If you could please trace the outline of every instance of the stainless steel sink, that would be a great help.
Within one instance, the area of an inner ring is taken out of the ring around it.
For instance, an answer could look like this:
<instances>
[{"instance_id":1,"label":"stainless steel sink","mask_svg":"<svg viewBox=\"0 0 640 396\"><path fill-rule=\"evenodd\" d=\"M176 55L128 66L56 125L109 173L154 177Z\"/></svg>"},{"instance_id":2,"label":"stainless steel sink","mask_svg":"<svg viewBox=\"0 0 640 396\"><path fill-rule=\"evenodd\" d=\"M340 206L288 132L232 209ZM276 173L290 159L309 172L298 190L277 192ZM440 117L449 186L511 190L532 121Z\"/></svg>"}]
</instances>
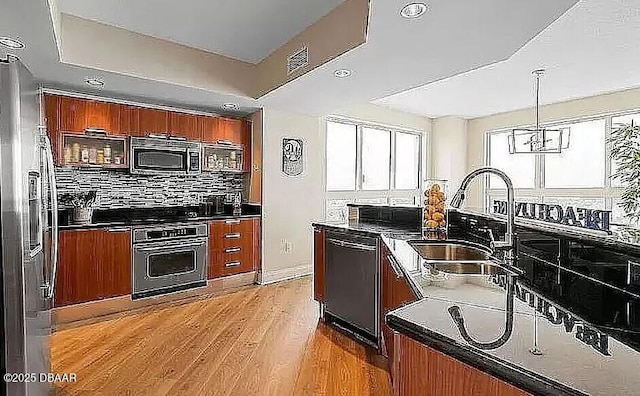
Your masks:
<instances>
[{"instance_id":1,"label":"stainless steel sink","mask_svg":"<svg viewBox=\"0 0 640 396\"><path fill-rule=\"evenodd\" d=\"M489 261L479 263L444 262L436 263L424 263L436 272L442 272L451 274L466 275L487 275L504 274L506 271L498 265Z\"/></svg>"},{"instance_id":2,"label":"stainless steel sink","mask_svg":"<svg viewBox=\"0 0 640 396\"><path fill-rule=\"evenodd\" d=\"M446 262L469 263L480 263L490 260L491 254L489 250L474 246L455 242L427 241L411 241L410 244L422 258L430 262L438 262L442 261Z\"/></svg>"},{"instance_id":3,"label":"stainless steel sink","mask_svg":"<svg viewBox=\"0 0 640 396\"><path fill-rule=\"evenodd\" d=\"M477 245L448 241L411 241L409 243L413 248L425 261L423 271L427 268L432 276L442 272L450 274L469 275L486 275L503 274L508 272L491 258L491 252L487 249Z\"/></svg>"}]
</instances>

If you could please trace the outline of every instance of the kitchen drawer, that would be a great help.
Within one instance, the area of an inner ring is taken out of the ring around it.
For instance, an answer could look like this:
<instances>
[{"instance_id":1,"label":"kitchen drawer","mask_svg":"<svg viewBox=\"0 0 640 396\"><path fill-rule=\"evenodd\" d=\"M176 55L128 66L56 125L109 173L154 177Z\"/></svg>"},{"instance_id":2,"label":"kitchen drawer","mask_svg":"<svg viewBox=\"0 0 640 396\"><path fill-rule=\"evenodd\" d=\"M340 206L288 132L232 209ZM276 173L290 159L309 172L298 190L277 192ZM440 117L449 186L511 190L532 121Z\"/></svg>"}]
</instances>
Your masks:
<instances>
[{"instance_id":1,"label":"kitchen drawer","mask_svg":"<svg viewBox=\"0 0 640 396\"><path fill-rule=\"evenodd\" d=\"M232 219L213 221L211 224L210 235L219 236L223 236L227 234L239 233L244 234L253 234L253 224L256 219L250 218L245 219Z\"/></svg>"},{"instance_id":2,"label":"kitchen drawer","mask_svg":"<svg viewBox=\"0 0 640 396\"><path fill-rule=\"evenodd\" d=\"M220 235L215 236L213 240L213 248L216 250L221 250L229 248L240 247L244 250L251 250L254 242L254 234L251 232L237 232L235 233L227 233Z\"/></svg>"},{"instance_id":3,"label":"kitchen drawer","mask_svg":"<svg viewBox=\"0 0 640 396\"><path fill-rule=\"evenodd\" d=\"M255 270L253 252L252 250L244 250L242 249L238 251L226 252L224 250L213 253L213 260L209 268L209 279L253 271Z\"/></svg>"}]
</instances>

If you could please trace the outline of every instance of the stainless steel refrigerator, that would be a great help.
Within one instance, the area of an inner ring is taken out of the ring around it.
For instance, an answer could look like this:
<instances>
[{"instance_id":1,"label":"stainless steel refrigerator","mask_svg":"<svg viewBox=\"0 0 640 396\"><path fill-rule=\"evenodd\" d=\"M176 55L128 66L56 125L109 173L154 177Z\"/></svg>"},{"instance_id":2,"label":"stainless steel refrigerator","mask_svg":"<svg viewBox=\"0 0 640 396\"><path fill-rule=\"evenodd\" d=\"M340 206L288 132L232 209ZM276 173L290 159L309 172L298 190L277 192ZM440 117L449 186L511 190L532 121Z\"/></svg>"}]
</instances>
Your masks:
<instances>
[{"instance_id":1,"label":"stainless steel refrigerator","mask_svg":"<svg viewBox=\"0 0 640 396\"><path fill-rule=\"evenodd\" d=\"M1 382L2 392L12 396L29 395L46 395L51 385L40 381L40 373L51 372L49 341L51 327L50 310L54 290L57 255L57 209L51 145L42 126L42 105L37 86L32 75L19 60L11 56L0 58L0 199L1 203L0 224L1 275L0 280L2 314L0 318L0 340L2 344L1 360L3 373L20 373L37 374L36 382Z\"/></svg>"}]
</instances>

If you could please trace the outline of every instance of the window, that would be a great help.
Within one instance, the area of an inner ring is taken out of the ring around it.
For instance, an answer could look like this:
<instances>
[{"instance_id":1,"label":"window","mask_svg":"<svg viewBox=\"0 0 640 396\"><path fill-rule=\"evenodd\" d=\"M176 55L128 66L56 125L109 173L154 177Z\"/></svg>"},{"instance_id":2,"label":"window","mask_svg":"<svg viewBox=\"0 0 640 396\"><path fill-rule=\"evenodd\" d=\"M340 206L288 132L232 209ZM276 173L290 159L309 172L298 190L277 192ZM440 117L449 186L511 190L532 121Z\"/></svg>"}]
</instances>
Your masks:
<instances>
[{"instance_id":1,"label":"window","mask_svg":"<svg viewBox=\"0 0 640 396\"><path fill-rule=\"evenodd\" d=\"M419 201L423 162L422 153L422 133L393 128L353 122L348 120L328 120L327 124L326 145L326 220L332 222L344 222L347 218L347 203L361 203L399 205L416 205Z\"/></svg>"},{"instance_id":2,"label":"window","mask_svg":"<svg viewBox=\"0 0 640 396\"><path fill-rule=\"evenodd\" d=\"M513 155L509 153L508 141L509 133L502 133L500 134L494 134L490 135L490 151L491 165L504 171L512 180L515 188L533 188L535 180L535 155ZM503 181L496 176L491 175L489 183L492 188L497 188L504 187Z\"/></svg>"},{"instance_id":3,"label":"window","mask_svg":"<svg viewBox=\"0 0 640 396\"><path fill-rule=\"evenodd\" d=\"M340 190L354 190L356 181L356 126L354 125L336 123L330 122L327 126L327 168L327 190L331 191Z\"/></svg>"},{"instance_id":4,"label":"window","mask_svg":"<svg viewBox=\"0 0 640 396\"><path fill-rule=\"evenodd\" d=\"M396 132L395 157L395 185L396 189L414 190L420 187L418 178L419 174L415 170L419 168L420 160L420 136L415 134Z\"/></svg>"},{"instance_id":5,"label":"window","mask_svg":"<svg viewBox=\"0 0 640 396\"><path fill-rule=\"evenodd\" d=\"M390 185L390 145L391 131L365 127L362 131L362 190L388 190Z\"/></svg>"},{"instance_id":6,"label":"window","mask_svg":"<svg viewBox=\"0 0 640 396\"><path fill-rule=\"evenodd\" d=\"M570 147L559 154L508 154L508 138L510 130L487 132L486 139L486 164L504 170L512 179L515 190L516 200L523 202L541 202L590 208L612 210L612 223L626 223L622 210L617 207L622 191L620 183L611 179L617 165L610 159L607 139L615 125L621 123L640 122L640 113L620 116L607 116L545 126L570 126ZM491 176L487 185L485 207L490 209L493 199L505 199L505 188L503 182Z\"/></svg>"},{"instance_id":7,"label":"window","mask_svg":"<svg viewBox=\"0 0 640 396\"><path fill-rule=\"evenodd\" d=\"M604 187L605 181L605 121L601 119L592 121L570 124L570 141L569 148L556 155L545 155L544 160L544 187L549 188L577 188Z\"/></svg>"}]
</instances>

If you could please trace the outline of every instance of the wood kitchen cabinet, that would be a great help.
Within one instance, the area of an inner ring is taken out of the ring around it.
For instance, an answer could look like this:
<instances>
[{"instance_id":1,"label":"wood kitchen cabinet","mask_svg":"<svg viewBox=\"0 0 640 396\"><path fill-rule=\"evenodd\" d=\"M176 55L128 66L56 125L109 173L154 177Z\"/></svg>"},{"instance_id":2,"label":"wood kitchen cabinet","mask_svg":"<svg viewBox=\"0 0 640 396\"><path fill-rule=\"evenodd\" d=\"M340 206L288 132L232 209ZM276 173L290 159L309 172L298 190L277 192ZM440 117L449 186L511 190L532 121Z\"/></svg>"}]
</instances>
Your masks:
<instances>
[{"instance_id":1,"label":"wood kitchen cabinet","mask_svg":"<svg viewBox=\"0 0 640 396\"><path fill-rule=\"evenodd\" d=\"M109 103L100 101L60 96L58 102L58 121L59 119L58 131L84 134L86 129L94 129L103 130L108 135L120 135L120 105L113 103Z\"/></svg>"},{"instance_id":2,"label":"wood kitchen cabinet","mask_svg":"<svg viewBox=\"0 0 640 396\"><path fill-rule=\"evenodd\" d=\"M218 134L221 138L218 140L223 140L231 143L237 145L242 145L246 144L246 121L239 119L233 119L229 118L219 117L217 123L218 121Z\"/></svg>"},{"instance_id":3,"label":"wood kitchen cabinet","mask_svg":"<svg viewBox=\"0 0 640 396\"><path fill-rule=\"evenodd\" d=\"M243 122L242 141L242 145L244 149L243 156L243 172L247 173L251 172L252 166L252 122L245 120Z\"/></svg>"},{"instance_id":4,"label":"wood kitchen cabinet","mask_svg":"<svg viewBox=\"0 0 640 396\"><path fill-rule=\"evenodd\" d=\"M202 137L201 130L201 125L196 115L174 112L169 112L169 135L176 137L181 137L191 141L200 141Z\"/></svg>"},{"instance_id":5,"label":"wood kitchen cabinet","mask_svg":"<svg viewBox=\"0 0 640 396\"><path fill-rule=\"evenodd\" d=\"M261 240L260 220L256 218L249 218L245 219L233 219L214 221L209 224L209 255L208 278L212 279L257 270L259 265Z\"/></svg>"},{"instance_id":6,"label":"wood kitchen cabinet","mask_svg":"<svg viewBox=\"0 0 640 396\"><path fill-rule=\"evenodd\" d=\"M68 132L83 133L86 126L86 113L87 111L86 100L83 99L61 96L57 100L58 108L58 130L64 132Z\"/></svg>"},{"instance_id":7,"label":"wood kitchen cabinet","mask_svg":"<svg viewBox=\"0 0 640 396\"><path fill-rule=\"evenodd\" d=\"M139 108L139 129L137 134L131 136L142 136L146 137L150 134L169 134L169 112L165 110L161 110L146 108Z\"/></svg>"},{"instance_id":8,"label":"wood kitchen cabinet","mask_svg":"<svg viewBox=\"0 0 640 396\"><path fill-rule=\"evenodd\" d=\"M60 147L62 143L62 135L60 132L58 125L58 108L59 96L48 94L43 95L45 118L45 124L47 129L47 133L51 142L55 165L61 166L63 161L62 155L60 155Z\"/></svg>"},{"instance_id":9,"label":"wood kitchen cabinet","mask_svg":"<svg viewBox=\"0 0 640 396\"><path fill-rule=\"evenodd\" d=\"M393 364L394 354L394 339L392 330L385 324L385 315L390 311L412 302L417 301L418 297L414 293L400 268L395 265L394 257L385 245L381 243L381 266L380 270L381 274L380 319L380 327L384 343L390 366Z\"/></svg>"},{"instance_id":10,"label":"wood kitchen cabinet","mask_svg":"<svg viewBox=\"0 0 640 396\"><path fill-rule=\"evenodd\" d=\"M324 229L318 228L314 228L314 299L319 302L324 302L324 289L325 267L325 233Z\"/></svg>"},{"instance_id":11,"label":"wood kitchen cabinet","mask_svg":"<svg viewBox=\"0 0 640 396\"><path fill-rule=\"evenodd\" d=\"M120 119L119 130L120 134L128 136L140 136L140 131L139 114L140 108L135 106L127 105L120 105Z\"/></svg>"},{"instance_id":12,"label":"wood kitchen cabinet","mask_svg":"<svg viewBox=\"0 0 640 396\"><path fill-rule=\"evenodd\" d=\"M395 364L391 365L394 391L395 396L447 396L470 395L503 396L526 396L530 394L516 387L418 342L404 335L396 333L395 338L396 347L394 360Z\"/></svg>"},{"instance_id":13,"label":"wood kitchen cabinet","mask_svg":"<svg viewBox=\"0 0 640 396\"><path fill-rule=\"evenodd\" d=\"M100 102L100 101L87 100L85 105L86 109L85 128L97 129L105 131L107 135L120 135L120 105L113 103Z\"/></svg>"},{"instance_id":14,"label":"wood kitchen cabinet","mask_svg":"<svg viewBox=\"0 0 640 396\"><path fill-rule=\"evenodd\" d=\"M216 144L220 140L224 140L219 130L219 126L218 117L208 116L199 116L197 117L201 134L201 139L203 143Z\"/></svg>"},{"instance_id":15,"label":"wood kitchen cabinet","mask_svg":"<svg viewBox=\"0 0 640 396\"><path fill-rule=\"evenodd\" d=\"M59 232L59 259L55 290L54 303L56 307L131 294L131 234L129 229L92 229L88 230L64 230Z\"/></svg>"}]
</instances>

